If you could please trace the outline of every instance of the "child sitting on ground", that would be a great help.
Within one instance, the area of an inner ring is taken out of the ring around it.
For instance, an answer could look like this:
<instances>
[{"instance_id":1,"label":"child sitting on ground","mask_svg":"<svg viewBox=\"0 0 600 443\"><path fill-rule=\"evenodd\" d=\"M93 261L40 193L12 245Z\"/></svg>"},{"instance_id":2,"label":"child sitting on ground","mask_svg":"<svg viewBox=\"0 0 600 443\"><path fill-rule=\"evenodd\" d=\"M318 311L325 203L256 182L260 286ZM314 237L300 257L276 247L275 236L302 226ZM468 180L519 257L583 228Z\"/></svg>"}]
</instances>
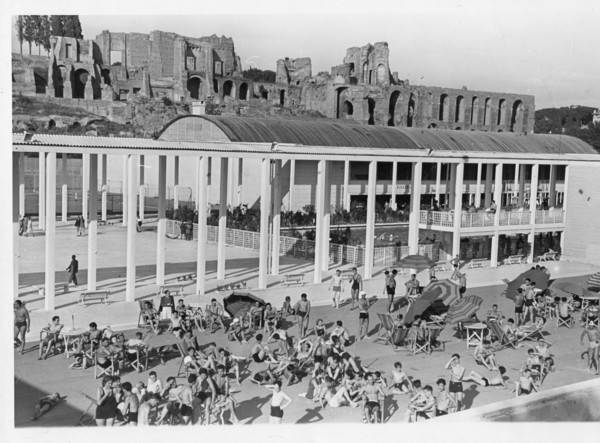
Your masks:
<instances>
[{"instance_id":1,"label":"child sitting on ground","mask_svg":"<svg viewBox=\"0 0 600 443\"><path fill-rule=\"evenodd\" d=\"M69 369L80 369L84 370L88 367L92 365L90 363L88 366L88 360L84 353L79 353L75 354L75 360L69 365Z\"/></svg>"},{"instance_id":2,"label":"child sitting on ground","mask_svg":"<svg viewBox=\"0 0 600 443\"><path fill-rule=\"evenodd\" d=\"M54 393L54 394L42 397L34 407L34 413L30 420L35 421L40 417L47 412L53 407L58 404L63 400L59 393Z\"/></svg>"}]
</instances>

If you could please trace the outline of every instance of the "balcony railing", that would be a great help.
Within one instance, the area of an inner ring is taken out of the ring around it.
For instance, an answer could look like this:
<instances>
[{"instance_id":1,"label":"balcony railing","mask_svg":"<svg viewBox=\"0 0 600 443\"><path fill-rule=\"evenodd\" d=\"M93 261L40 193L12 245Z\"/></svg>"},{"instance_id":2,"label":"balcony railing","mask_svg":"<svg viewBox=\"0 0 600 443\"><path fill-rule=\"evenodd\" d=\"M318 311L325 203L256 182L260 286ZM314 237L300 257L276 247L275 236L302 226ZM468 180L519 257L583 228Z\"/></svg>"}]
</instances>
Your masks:
<instances>
[{"instance_id":1,"label":"balcony railing","mask_svg":"<svg viewBox=\"0 0 600 443\"><path fill-rule=\"evenodd\" d=\"M454 211L434 211L420 210L420 223L436 226L454 227ZM483 212L470 213L463 211L461 215L461 227L465 228L476 227L485 227L494 226L495 217L494 214ZM527 225L531 224L532 216L532 212L528 210L518 211L500 211L499 218L499 226L512 226ZM564 222L564 210L560 209L540 211L535 211L535 224L551 224Z\"/></svg>"}]
</instances>

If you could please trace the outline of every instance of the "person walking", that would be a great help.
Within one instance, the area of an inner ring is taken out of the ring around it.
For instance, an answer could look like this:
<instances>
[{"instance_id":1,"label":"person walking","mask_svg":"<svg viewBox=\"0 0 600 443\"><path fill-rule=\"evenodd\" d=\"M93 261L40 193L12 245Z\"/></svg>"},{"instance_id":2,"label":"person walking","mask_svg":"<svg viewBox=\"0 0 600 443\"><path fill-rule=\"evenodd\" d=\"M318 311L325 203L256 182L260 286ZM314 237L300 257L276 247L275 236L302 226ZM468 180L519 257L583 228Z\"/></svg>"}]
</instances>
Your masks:
<instances>
[{"instance_id":1,"label":"person walking","mask_svg":"<svg viewBox=\"0 0 600 443\"><path fill-rule=\"evenodd\" d=\"M81 235L81 220L80 216L77 216L75 222L76 231L76 235L79 236Z\"/></svg>"},{"instance_id":2,"label":"person walking","mask_svg":"<svg viewBox=\"0 0 600 443\"><path fill-rule=\"evenodd\" d=\"M26 333L30 333L30 319L28 311L24 306L22 300L15 300L13 304L14 312L14 339L15 345L20 347L19 353L23 354L26 342Z\"/></svg>"},{"instance_id":3,"label":"person walking","mask_svg":"<svg viewBox=\"0 0 600 443\"><path fill-rule=\"evenodd\" d=\"M362 339L367 337L368 333L369 323L369 315L368 311L370 306L370 302L366 299L366 295L367 295L365 291L361 291L360 294L361 297L358 302L359 312L359 323L358 340L362 340Z\"/></svg>"},{"instance_id":4,"label":"person walking","mask_svg":"<svg viewBox=\"0 0 600 443\"><path fill-rule=\"evenodd\" d=\"M65 269L69 272L69 276L68 283L69 283L73 282L76 287L78 284L76 275L78 271L78 262L75 255L72 255L72 259L69 266Z\"/></svg>"},{"instance_id":5,"label":"person walking","mask_svg":"<svg viewBox=\"0 0 600 443\"><path fill-rule=\"evenodd\" d=\"M359 294L363 289L363 284L361 275L357 271L356 266L353 270L353 275L349 279L351 289L352 307L351 309L354 310L355 308L355 304L359 299Z\"/></svg>"},{"instance_id":6,"label":"person walking","mask_svg":"<svg viewBox=\"0 0 600 443\"><path fill-rule=\"evenodd\" d=\"M339 269L338 268L335 275L333 275L330 285L329 290L333 291L333 295L332 297L333 303L333 307L338 310L340 305L340 300L341 294L344 290L343 285L343 278Z\"/></svg>"}]
</instances>

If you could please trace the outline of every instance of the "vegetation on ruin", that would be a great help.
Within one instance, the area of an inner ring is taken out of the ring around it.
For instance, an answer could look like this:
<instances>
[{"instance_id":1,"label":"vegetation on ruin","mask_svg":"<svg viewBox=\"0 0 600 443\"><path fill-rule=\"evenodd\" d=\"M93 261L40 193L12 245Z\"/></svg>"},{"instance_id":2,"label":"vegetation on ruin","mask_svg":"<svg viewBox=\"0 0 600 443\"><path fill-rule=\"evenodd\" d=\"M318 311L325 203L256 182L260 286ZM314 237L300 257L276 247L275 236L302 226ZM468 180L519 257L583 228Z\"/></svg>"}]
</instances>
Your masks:
<instances>
[{"instance_id":1,"label":"vegetation on ruin","mask_svg":"<svg viewBox=\"0 0 600 443\"><path fill-rule=\"evenodd\" d=\"M600 123L593 124L593 116L594 108L582 106L570 106L572 107L550 108L543 109L535 111L535 119L534 132L539 133L562 134L572 136L579 138L593 146L596 150L600 151Z\"/></svg>"},{"instance_id":2,"label":"vegetation on ruin","mask_svg":"<svg viewBox=\"0 0 600 443\"><path fill-rule=\"evenodd\" d=\"M29 49L30 56L32 52L32 45L35 44L38 48L38 55L40 55L42 47L48 55L51 48L50 39L51 36L73 37L79 39L83 38L81 23L77 15L55 15L51 16L43 15L25 15L21 16L17 16L15 23L16 34L20 45L20 53L23 54L23 43L27 41Z\"/></svg>"},{"instance_id":3,"label":"vegetation on ruin","mask_svg":"<svg viewBox=\"0 0 600 443\"><path fill-rule=\"evenodd\" d=\"M263 70L256 68L251 67L247 70L243 70L242 74L245 79L253 80L254 82L271 83L275 83L276 79L276 73L271 70Z\"/></svg>"}]
</instances>

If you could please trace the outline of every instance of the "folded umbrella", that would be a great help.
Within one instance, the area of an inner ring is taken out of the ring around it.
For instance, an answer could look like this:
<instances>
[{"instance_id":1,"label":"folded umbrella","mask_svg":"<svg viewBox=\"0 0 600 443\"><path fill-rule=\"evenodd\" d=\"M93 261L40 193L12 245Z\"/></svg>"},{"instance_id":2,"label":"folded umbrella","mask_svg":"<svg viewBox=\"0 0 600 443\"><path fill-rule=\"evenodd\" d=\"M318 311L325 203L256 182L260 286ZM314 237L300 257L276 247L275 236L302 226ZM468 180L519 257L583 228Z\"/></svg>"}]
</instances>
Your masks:
<instances>
[{"instance_id":1,"label":"folded umbrella","mask_svg":"<svg viewBox=\"0 0 600 443\"><path fill-rule=\"evenodd\" d=\"M463 322L468 320L478 311L480 307L483 302L482 298L474 295L470 295L458 301L451 305L448 311L446 319L447 322L452 323Z\"/></svg>"},{"instance_id":2,"label":"folded umbrella","mask_svg":"<svg viewBox=\"0 0 600 443\"><path fill-rule=\"evenodd\" d=\"M416 269L417 271L421 271L426 269L430 269L432 267L437 263L425 256L419 255L410 255L400 260L396 265L397 267L407 269Z\"/></svg>"},{"instance_id":3,"label":"folded umbrella","mask_svg":"<svg viewBox=\"0 0 600 443\"><path fill-rule=\"evenodd\" d=\"M596 288L600 288L600 272L594 274L587 280L587 284L589 287Z\"/></svg>"},{"instance_id":4,"label":"folded umbrella","mask_svg":"<svg viewBox=\"0 0 600 443\"><path fill-rule=\"evenodd\" d=\"M433 301L440 300L446 305L448 306L458 300L460 295L460 289L458 285L447 279L443 279L429 284L429 285L424 288L422 298Z\"/></svg>"}]
</instances>

